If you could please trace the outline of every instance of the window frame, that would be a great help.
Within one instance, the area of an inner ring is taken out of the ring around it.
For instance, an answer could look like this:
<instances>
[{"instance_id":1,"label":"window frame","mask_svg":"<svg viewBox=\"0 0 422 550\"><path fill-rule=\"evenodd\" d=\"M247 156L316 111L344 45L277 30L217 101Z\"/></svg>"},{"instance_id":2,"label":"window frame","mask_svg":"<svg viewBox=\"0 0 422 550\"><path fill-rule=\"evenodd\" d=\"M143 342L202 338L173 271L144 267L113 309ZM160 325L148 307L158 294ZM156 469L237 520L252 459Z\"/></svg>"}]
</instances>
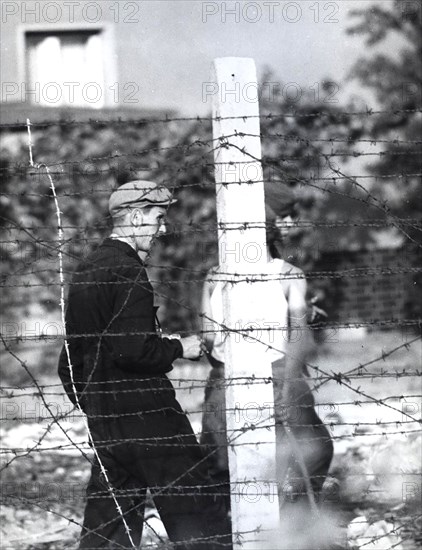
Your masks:
<instances>
[{"instance_id":1,"label":"window frame","mask_svg":"<svg viewBox=\"0 0 422 550\"><path fill-rule=\"evenodd\" d=\"M93 34L100 34L103 41L104 95L104 107L116 106L114 99L115 95L112 88L118 81L117 65L116 56L114 26L109 23L93 24L76 22L73 23L37 24L39 23L23 24L19 25L17 32L18 74L18 82L22 84L29 84L29 76L26 69L27 52L26 45L26 36L28 33L54 35L58 33L75 32L90 32ZM71 105L65 107L71 107Z\"/></svg>"}]
</instances>

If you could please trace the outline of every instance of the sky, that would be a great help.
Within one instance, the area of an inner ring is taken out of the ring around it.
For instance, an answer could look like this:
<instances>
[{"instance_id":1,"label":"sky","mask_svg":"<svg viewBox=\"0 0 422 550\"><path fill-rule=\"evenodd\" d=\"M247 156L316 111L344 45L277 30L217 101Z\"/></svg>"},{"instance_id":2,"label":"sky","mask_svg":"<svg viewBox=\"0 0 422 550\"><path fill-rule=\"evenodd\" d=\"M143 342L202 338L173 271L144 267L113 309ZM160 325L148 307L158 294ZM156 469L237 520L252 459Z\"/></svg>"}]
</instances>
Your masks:
<instances>
[{"instance_id":1,"label":"sky","mask_svg":"<svg viewBox=\"0 0 422 550\"><path fill-rule=\"evenodd\" d=\"M276 82L282 82L286 93L299 93L307 88L317 93L323 80L335 80L339 85L332 98L341 101L353 95L363 95L358 83L345 80L353 64L365 51L362 37L346 35L346 29L351 23L350 11L374 3L365 0L312 1L300 0L296 2L284 1L236 2L213 2L190 0L142 2L139 14L143 22L136 37L130 32L123 33L123 40L119 45L119 57L128 59L128 68L120 67L122 80L133 78L140 83L140 94L144 104L156 107L166 106L188 114L203 114L211 110L210 95L203 93L210 78L210 66L214 58L229 56L249 57L254 58L259 75L267 68L271 68ZM135 52L136 61L132 61Z\"/></svg>"},{"instance_id":2,"label":"sky","mask_svg":"<svg viewBox=\"0 0 422 550\"><path fill-rule=\"evenodd\" d=\"M116 66L116 74L109 78L118 80L119 99L130 97L136 101L128 104L133 107L169 109L188 115L205 115L211 111L211 96L203 93L210 80L210 69L213 58L231 56L254 58L259 76L269 67L273 72L273 83L282 83L284 93L301 95L307 89L324 99L344 102L351 96L360 96L363 105L373 102L373 98L356 82L346 80L351 68L358 58L366 53L363 37L347 35L346 30L352 23L351 11L375 4L373 0L261 0L257 1L239 0L216 1L200 0L100 0L96 2L51 0L18 2L3 0L2 5L2 80L10 83L24 77L18 75L16 57L19 50L19 33L34 24L34 15L24 12L37 6L41 15L39 24L48 31L58 27L76 29L81 22L88 28L95 25L107 25L114 37L114 55L109 55ZM321 94L321 85L324 80L335 81L340 85L329 98ZM53 20L55 12L61 14L57 22L46 21L45 13ZM384 6L391 5L392 0L381 0ZM73 16L70 13L69 3L73 6ZM47 5L50 11L42 12Z\"/></svg>"}]
</instances>

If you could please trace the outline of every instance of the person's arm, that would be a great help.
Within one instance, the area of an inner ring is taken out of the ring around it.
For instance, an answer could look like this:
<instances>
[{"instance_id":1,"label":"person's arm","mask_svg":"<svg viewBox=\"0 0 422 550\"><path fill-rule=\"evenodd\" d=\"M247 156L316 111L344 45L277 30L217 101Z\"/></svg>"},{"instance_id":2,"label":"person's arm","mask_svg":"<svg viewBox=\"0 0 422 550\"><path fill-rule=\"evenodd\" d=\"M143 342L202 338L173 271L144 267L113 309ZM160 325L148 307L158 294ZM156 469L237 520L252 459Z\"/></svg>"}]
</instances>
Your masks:
<instances>
[{"instance_id":1,"label":"person's arm","mask_svg":"<svg viewBox=\"0 0 422 550\"><path fill-rule=\"evenodd\" d=\"M166 337L162 338L154 333L155 321L155 312L153 302L153 292L144 269L136 264L118 272L122 276L118 284L110 285L113 296L112 303L112 321L107 332L114 334L106 338L114 360L120 368L128 370L148 373L167 372L172 369L172 361L183 356L183 345L180 340Z\"/></svg>"},{"instance_id":2,"label":"person's arm","mask_svg":"<svg viewBox=\"0 0 422 550\"><path fill-rule=\"evenodd\" d=\"M289 280L287 299L288 303L289 339L286 351L285 395L290 395L295 380L301 377L305 364L306 359L312 346L312 338L307 323L307 305L306 298L307 284L302 271L297 268L293 268L290 272L298 277Z\"/></svg>"},{"instance_id":3,"label":"person's arm","mask_svg":"<svg viewBox=\"0 0 422 550\"><path fill-rule=\"evenodd\" d=\"M213 315L211 304L211 296L215 283L209 279L215 274L215 270L210 270L203 284L201 305L202 321L202 339L208 353L211 353L214 344L215 338L216 323L212 323Z\"/></svg>"}]
</instances>

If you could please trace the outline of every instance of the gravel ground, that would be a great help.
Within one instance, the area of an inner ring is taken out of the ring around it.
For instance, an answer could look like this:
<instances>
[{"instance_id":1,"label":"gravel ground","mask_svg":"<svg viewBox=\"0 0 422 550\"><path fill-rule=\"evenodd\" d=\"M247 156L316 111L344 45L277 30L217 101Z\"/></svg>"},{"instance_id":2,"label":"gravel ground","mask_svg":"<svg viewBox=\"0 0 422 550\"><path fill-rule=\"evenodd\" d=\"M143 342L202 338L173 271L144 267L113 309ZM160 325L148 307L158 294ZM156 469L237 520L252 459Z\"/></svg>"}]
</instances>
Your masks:
<instances>
[{"instance_id":1,"label":"gravel ground","mask_svg":"<svg viewBox=\"0 0 422 550\"><path fill-rule=\"evenodd\" d=\"M360 339L323 343L311 363L318 366L319 370L311 369L311 384L318 387L315 394L319 414L330 428L334 439L335 451L329 486L325 496L324 509L327 516L334 517L338 529L336 548L352 548L352 543L369 550L381 549L412 550L422 546L421 532L421 493L420 460L422 453L420 423L413 421L421 416L420 342L401 348L392 355L385 354L413 337L390 332L369 334ZM28 384L28 380L13 381L12 386L3 396L2 415L5 420L0 434L3 449L1 457L2 471L1 544L6 549L76 549L84 504L84 494L89 475L89 463L69 439L90 455L83 421L71 409L55 377L44 372L38 380L50 387L44 388L44 401L33 391L18 388ZM199 433L204 382L209 368L203 362L199 364L179 363L172 374L182 406L189 412L194 428ZM398 529L402 541L385 536L386 529ZM146 529L144 544L157 542L153 531ZM321 373L337 374L336 379L321 384ZM154 530L162 531L162 523L152 515L150 522ZM358 366L385 355L382 359L359 371ZM346 528L354 518L358 518L350 528L349 547L346 542ZM68 415L58 423L51 422L51 410L56 416ZM376 543L369 544L365 536L375 537ZM348 378L338 377L355 370ZM189 378L195 382L182 382Z\"/></svg>"}]
</instances>

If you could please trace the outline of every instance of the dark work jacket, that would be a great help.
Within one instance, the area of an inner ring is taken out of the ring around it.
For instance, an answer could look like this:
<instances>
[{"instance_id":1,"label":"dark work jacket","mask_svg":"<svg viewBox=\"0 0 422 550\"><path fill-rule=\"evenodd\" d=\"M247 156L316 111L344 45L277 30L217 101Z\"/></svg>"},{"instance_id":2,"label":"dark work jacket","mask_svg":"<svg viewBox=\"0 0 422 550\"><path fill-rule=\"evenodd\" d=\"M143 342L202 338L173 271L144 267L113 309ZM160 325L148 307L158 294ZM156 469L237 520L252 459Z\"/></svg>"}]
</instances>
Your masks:
<instances>
[{"instance_id":1,"label":"dark work jacket","mask_svg":"<svg viewBox=\"0 0 422 550\"><path fill-rule=\"evenodd\" d=\"M177 340L161 337L155 333L155 312L153 291L144 266L134 249L119 240L106 239L99 247L79 265L70 285L66 315L66 330L74 381L81 406L91 419L135 414L157 406L157 400L151 400L149 394L165 396L165 391L174 393L165 373L171 370L173 361L182 356L183 350L181 343ZM77 402L72 386L67 354L63 345L59 361L58 372L67 393L72 402Z\"/></svg>"}]
</instances>

